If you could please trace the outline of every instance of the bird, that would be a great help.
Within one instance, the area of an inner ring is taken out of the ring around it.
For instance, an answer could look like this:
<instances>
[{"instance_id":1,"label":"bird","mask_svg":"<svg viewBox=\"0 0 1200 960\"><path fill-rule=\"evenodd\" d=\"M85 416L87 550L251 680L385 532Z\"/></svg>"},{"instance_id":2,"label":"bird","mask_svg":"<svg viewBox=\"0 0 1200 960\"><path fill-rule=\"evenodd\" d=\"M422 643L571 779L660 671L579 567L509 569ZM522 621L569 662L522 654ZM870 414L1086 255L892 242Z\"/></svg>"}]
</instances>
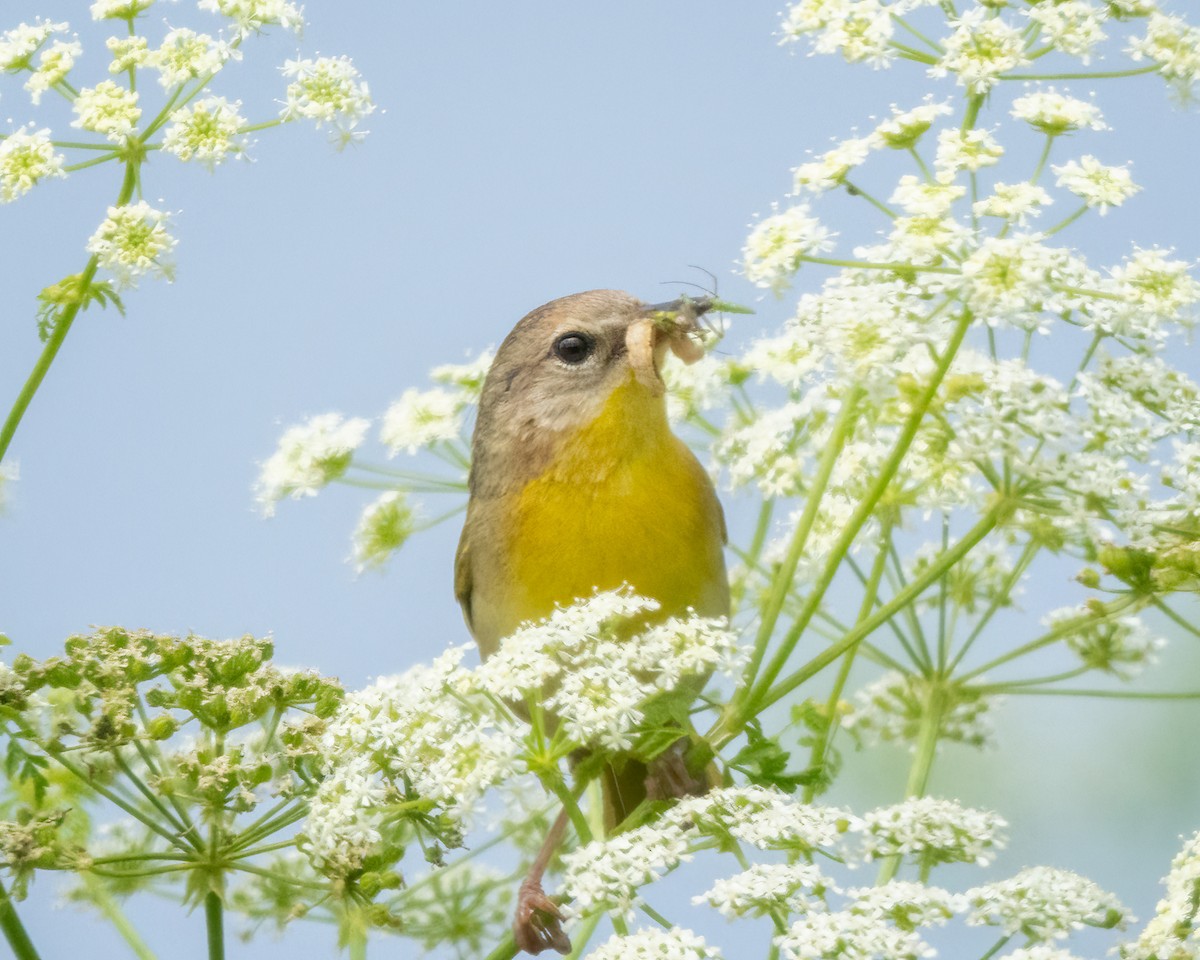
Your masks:
<instances>
[{"instance_id":1,"label":"bird","mask_svg":"<svg viewBox=\"0 0 1200 960\"><path fill-rule=\"evenodd\" d=\"M714 305L710 298L686 298L651 305L618 290L590 290L550 301L521 318L499 347L484 381L474 426L467 512L455 560L455 594L483 659L496 652L502 640L524 624L600 592L625 587L658 603L653 620L690 614L727 618L731 605L724 556L726 533L723 511L708 472L669 425L661 367L669 351L688 363L702 356L696 319ZM682 752L667 751L658 771L632 757L614 758L602 773L606 826L615 826L649 795L659 797L704 791L706 783L682 769ZM533 954L546 949L570 952L557 906L542 890L541 878L567 823L561 814L520 890L513 930L517 947Z\"/></svg>"}]
</instances>

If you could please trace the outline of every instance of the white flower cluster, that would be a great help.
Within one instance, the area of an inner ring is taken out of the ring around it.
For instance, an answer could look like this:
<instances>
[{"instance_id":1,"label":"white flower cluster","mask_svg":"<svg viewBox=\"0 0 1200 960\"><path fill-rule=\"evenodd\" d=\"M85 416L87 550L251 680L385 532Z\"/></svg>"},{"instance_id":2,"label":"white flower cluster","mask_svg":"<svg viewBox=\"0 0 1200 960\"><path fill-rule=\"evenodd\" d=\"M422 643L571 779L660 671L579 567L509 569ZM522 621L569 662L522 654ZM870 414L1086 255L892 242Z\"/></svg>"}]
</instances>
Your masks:
<instances>
[{"instance_id":1,"label":"white flower cluster","mask_svg":"<svg viewBox=\"0 0 1200 960\"><path fill-rule=\"evenodd\" d=\"M120 142L133 132L142 112L138 102L138 94L110 80L105 80L93 87L81 89L73 104L73 108L77 116L71 126L102 134L114 142Z\"/></svg>"},{"instance_id":2,"label":"white flower cluster","mask_svg":"<svg viewBox=\"0 0 1200 960\"><path fill-rule=\"evenodd\" d=\"M70 28L68 23L47 21L39 19L32 24L21 24L0 34L0 70L14 72L24 69L34 69L33 57L54 34L64 33Z\"/></svg>"},{"instance_id":3,"label":"white flower cluster","mask_svg":"<svg viewBox=\"0 0 1200 960\"><path fill-rule=\"evenodd\" d=\"M195 78L205 78L220 71L227 61L240 58L240 52L228 43L187 28L176 28L167 33L158 49L148 54L145 59L145 64L159 71L159 82L165 88L171 88L185 83Z\"/></svg>"},{"instance_id":4,"label":"white flower cluster","mask_svg":"<svg viewBox=\"0 0 1200 960\"><path fill-rule=\"evenodd\" d=\"M256 497L265 516L273 515L276 503L286 497L297 499L306 496L314 496L323 487L344 473L356 448L362 443L369 425L368 421L358 418L346 420L336 413L313 416L303 424L288 428L280 439L276 452L263 463L255 487Z\"/></svg>"},{"instance_id":5,"label":"white flower cluster","mask_svg":"<svg viewBox=\"0 0 1200 960\"><path fill-rule=\"evenodd\" d=\"M289 0L200 0L198 8L230 18L239 34L244 35L259 32L270 26L277 25L300 34L304 26L302 8Z\"/></svg>"},{"instance_id":6,"label":"white flower cluster","mask_svg":"<svg viewBox=\"0 0 1200 960\"><path fill-rule=\"evenodd\" d=\"M376 109L370 97L368 86L347 57L288 60L282 70L285 76L294 78L287 88L285 105L280 115L286 121L302 118L314 121L318 128L328 124L333 128L332 141L342 146L366 135L355 128Z\"/></svg>"},{"instance_id":7,"label":"white flower cluster","mask_svg":"<svg viewBox=\"0 0 1200 960\"><path fill-rule=\"evenodd\" d=\"M1104 891L1091 881L1073 872L1046 867L1027 868L1011 878L968 890L965 895L971 909L966 922L1000 927L1006 935L1020 934L1032 941L1050 941L1063 938L1086 925L1107 927L1124 926L1127 911L1116 898Z\"/></svg>"},{"instance_id":8,"label":"white flower cluster","mask_svg":"<svg viewBox=\"0 0 1200 960\"><path fill-rule=\"evenodd\" d=\"M1130 679L1156 660L1158 651L1166 644L1164 639L1151 633L1140 618L1131 616L1113 620L1097 620L1085 605L1052 610L1043 620L1046 626L1053 627L1075 621L1076 625L1066 637L1066 644L1087 668L1109 672L1123 679Z\"/></svg>"},{"instance_id":9,"label":"white flower cluster","mask_svg":"<svg viewBox=\"0 0 1200 960\"><path fill-rule=\"evenodd\" d=\"M47 129L31 132L25 127L21 127L0 141L0 203L12 202L27 193L42 179L64 177L63 168L66 159L54 149Z\"/></svg>"},{"instance_id":10,"label":"white flower cluster","mask_svg":"<svg viewBox=\"0 0 1200 960\"><path fill-rule=\"evenodd\" d=\"M686 929L673 927L669 929L645 929L626 935L615 935L599 947L587 954L589 960L721 960L722 954L716 948L708 946L702 937Z\"/></svg>"},{"instance_id":11,"label":"white flower cluster","mask_svg":"<svg viewBox=\"0 0 1200 960\"><path fill-rule=\"evenodd\" d=\"M930 708L930 696L938 680L925 678L919 674L890 671L857 693L854 711L844 720L844 726L870 745L886 742L905 743L910 750L915 750L923 719ZM994 741L994 731L990 721L992 712L1002 699L994 695L971 695L957 688L943 686L939 693L949 701L942 707L938 730L939 742L958 742L978 747L991 745Z\"/></svg>"},{"instance_id":12,"label":"white flower cluster","mask_svg":"<svg viewBox=\"0 0 1200 960\"><path fill-rule=\"evenodd\" d=\"M422 391L415 388L409 388L388 409L384 415L380 430L380 439L389 449L389 455L394 456L403 450L410 454L443 442L458 440L462 435L464 414L471 400L463 391L437 388Z\"/></svg>"},{"instance_id":13,"label":"white flower cluster","mask_svg":"<svg viewBox=\"0 0 1200 960\"><path fill-rule=\"evenodd\" d=\"M1008 823L992 812L964 807L952 801L930 797L917 797L864 814L862 821L863 855L868 860L898 855L909 857L923 865L963 862L986 866L1005 844L1004 830Z\"/></svg>"},{"instance_id":14,"label":"white flower cluster","mask_svg":"<svg viewBox=\"0 0 1200 960\"><path fill-rule=\"evenodd\" d=\"M403 491L393 490L382 494L363 510L353 536L353 558L360 572L367 568L380 568L395 550L399 549L415 530L415 521L413 509Z\"/></svg>"},{"instance_id":15,"label":"white flower cluster","mask_svg":"<svg viewBox=\"0 0 1200 960\"><path fill-rule=\"evenodd\" d=\"M657 603L624 590L598 593L588 600L555 611L547 620L524 626L501 642L499 649L476 672L475 681L489 694L507 702L537 700L558 718L561 732L574 747L594 746L615 750L631 748L635 729L645 716L648 702L678 689L694 694L713 670L732 675L739 668L743 655L725 621L698 617L674 618L640 629L636 625L659 608Z\"/></svg>"},{"instance_id":16,"label":"white flower cluster","mask_svg":"<svg viewBox=\"0 0 1200 960\"><path fill-rule=\"evenodd\" d=\"M239 134L246 121L239 113L240 101L229 102L224 97L208 97L173 112L163 138L162 148L182 160L196 160L210 169L224 162L228 157L242 155L245 149L245 137Z\"/></svg>"},{"instance_id":17,"label":"white flower cluster","mask_svg":"<svg viewBox=\"0 0 1200 960\"><path fill-rule=\"evenodd\" d=\"M747 278L757 285L780 293L789 286L791 276L800 266L805 257L832 249L832 234L813 217L808 205L798 204L761 220L752 230L743 249L744 268Z\"/></svg>"},{"instance_id":18,"label":"white flower cluster","mask_svg":"<svg viewBox=\"0 0 1200 960\"><path fill-rule=\"evenodd\" d=\"M706 903L729 919L746 916L761 916L782 910L789 914L806 913L818 908L818 897L826 891L837 889L815 863L797 862L793 863L760 863L730 877L720 879L706 892L693 898L693 903Z\"/></svg>"},{"instance_id":19,"label":"white flower cluster","mask_svg":"<svg viewBox=\"0 0 1200 960\"><path fill-rule=\"evenodd\" d=\"M178 241L167 230L170 214L155 209L144 201L108 208L107 216L87 243L87 251L96 256L100 267L113 273L120 285L133 286L141 276L154 273L170 281L174 273L172 254Z\"/></svg>"},{"instance_id":20,"label":"white flower cluster","mask_svg":"<svg viewBox=\"0 0 1200 960\"><path fill-rule=\"evenodd\" d=\"M1185 842L1181 850L1172 861L1170 872L1164 879L1165 895L1157 904L1155 916L1149 921L1136 940L1121 947L1121 960L1187 960L1200 954L1200 831Z\"/></svg>"}]
</instances>

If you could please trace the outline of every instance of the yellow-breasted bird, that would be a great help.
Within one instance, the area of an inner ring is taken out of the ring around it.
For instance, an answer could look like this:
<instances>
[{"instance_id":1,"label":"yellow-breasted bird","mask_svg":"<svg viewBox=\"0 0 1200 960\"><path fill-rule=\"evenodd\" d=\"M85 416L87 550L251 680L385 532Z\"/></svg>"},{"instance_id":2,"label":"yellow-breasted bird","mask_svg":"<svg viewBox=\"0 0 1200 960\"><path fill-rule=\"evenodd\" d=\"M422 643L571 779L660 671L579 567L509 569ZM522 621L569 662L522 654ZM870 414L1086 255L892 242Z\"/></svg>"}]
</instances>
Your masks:
<instances>
[{"instance_id":1,"label":"yellow-breasted bird","mask_svg":"<svg viewBox=\"0 0 1200 960\"><path fill-rule=\"evenodd\" d=\"M558 607L628 583L636 593L659 601L659 619L688 612L717 617L729 614L729 592L723 553L725 530L722 510L707 472L668 425L660 365L669 349L689 363L703 352L693 336L696 317L711 307L711 300L685 298L668 304L648 305L621 291L594 290L554 300L527 314L502 343L484 382L474 434L469 504L456 559L455 589L469 627L485 659L524 622L547 617ZM567 953L570 945L557 922L557 907L542 892L539 879L566 822L561 818L521 890L514 930L518 947L534 953L550 947ZM608 767L603 782L609 821L618 822L646 797L647 768L629 757Z\"/></svg>"}]
</instances>

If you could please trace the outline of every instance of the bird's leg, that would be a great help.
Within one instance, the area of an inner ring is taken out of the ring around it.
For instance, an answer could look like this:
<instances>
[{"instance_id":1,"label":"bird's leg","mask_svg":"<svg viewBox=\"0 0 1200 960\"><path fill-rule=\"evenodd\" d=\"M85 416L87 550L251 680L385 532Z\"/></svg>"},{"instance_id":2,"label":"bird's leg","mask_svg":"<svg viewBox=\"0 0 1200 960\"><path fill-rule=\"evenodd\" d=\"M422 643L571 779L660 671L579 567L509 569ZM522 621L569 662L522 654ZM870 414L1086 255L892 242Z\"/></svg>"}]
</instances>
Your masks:
<instances>
[{"instance_id":1,"label":"bird's leg","mask_svg":"<svg viewBox=\"0 0 1200 960\"><path fill-rule=\"evenodd\" d=\"M686 756L691 741L686 736L681 738L647 764L647 775L645 780L646 796L653 801L676 799L688 796L703 796L711 787L706 777L694 775L687 767Z\"/></svg>"},{"instance_id":2,"label":"bird's leg","mask_svg":"<svg viewBox=\"0 0 1200 960\"><path fill-rule=\"evenodd\" d=\"M544 893L541 882L550 860L563 837L568 821L567 810L563 809L551 827L536 858L519 888L513 925L514 941L519 950L535 955L551 948L564 955L571 951L571 943L561 926L563 916L556 903Z\"/></svg>"}]
</instances>

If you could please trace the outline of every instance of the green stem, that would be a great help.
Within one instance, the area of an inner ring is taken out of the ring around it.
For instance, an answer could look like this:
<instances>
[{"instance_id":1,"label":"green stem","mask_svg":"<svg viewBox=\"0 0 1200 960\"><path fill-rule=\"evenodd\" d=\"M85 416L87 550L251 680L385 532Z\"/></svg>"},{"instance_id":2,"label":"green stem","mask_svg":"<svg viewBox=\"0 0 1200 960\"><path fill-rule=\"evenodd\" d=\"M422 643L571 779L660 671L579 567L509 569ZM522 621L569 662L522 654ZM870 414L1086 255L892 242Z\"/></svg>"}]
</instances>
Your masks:
<instances>
[{"instance_id":1,"label":"green stem","mask_svg":"<svg viewBox=\"0 0 1200 960\"><path fill-rule=\"evenodd\" d=\"M589 944L591 938L603 915L602 913L597 912L586 917L580 924L578 928L571 931L572 950L565 960L578 960Z\"/></svg>"},{"instance_id":2,"label":"green stem","mask_svg":"<svg viewBox=\"0 0 1200 960\"><path fill-rule=\"evenodd\" d=\"M204 899L208 953L208 960L224 960L225 952L224 948L223 909L221 899L215 891L209 890Z\"/></svg>"},{"instance_id":3,"label":"green stem","mask_svg":"<svg viewBox=\"0 0 1200 960\"><path fill-rule=\"evenodd\" d=\"M1159 72L1161 66L1156 63L1145 67L1119 71L1087 72L1047 74L1001 74L997 79L1011 81L1039 80L1043 81L1072 80L1111 79L1144 75Z\"/></svg>"},{"instance_id":4,"label":"green stem","mask_svg":"<svg viewBox=\"0 0 1200 960\"><path fill-rule=\"evenodd\" d=\"M101 911L121 936L139 960L157 960L155 955L121 909L115 898L111 896L103 883L98 882L89 873L85 872L81 874L92 903Z\"/></svg>"},{"instance_id":5,"label":"green stem","mask_svg":"<svg viewBox=\"0 0 1200 960\"><path fill-rule=\"evenodd\" d=\"M65 307L30 374L18 395L0 431L0 462L2 462L19 425L29 405L44 379L60 349L83 303L84 294L94 277L98 267L98 257L92 256L79 279L80 300ZM127 163L124 180L117 199L116 206L126 205L132 196L136 181L136 164Z\"/></svg>"},{"instance_id":6,"label":"green stem","mask_svg":"<svg viewBox=\"0 0 1200 960\"><path fill-rule=\"evenodd\" d=\"M14 907L7 889L0 884L0 930L12 950L16 960L40 960L40 957Z\"/></svg>"},{"instance_id":7,"label":"green stem","mask_svg":"<svg viewBox=\"0 0 1200 960\"><path fill-rule=\"evenodd\" d=\"M891 271L903 274L907 274L924 272L951 275L958 275L961 271L953 268L914 264L903 262L880 262L845 260L805 255L799 258L804 262L847 269L871 269Z\"/></svg>"},{"instance_id":8,"label":"green stem","mask_svg":"<svg viewBox=\"0 0 1200 960\"><path fill-rule=\"evenodd\" d=\"M1042 174L1051 153L1054 142L1056 138L1054 134L1048 134L1041 154L1029 182L1032 185L1036 185Z\"/></svg>"}]
</instances>

